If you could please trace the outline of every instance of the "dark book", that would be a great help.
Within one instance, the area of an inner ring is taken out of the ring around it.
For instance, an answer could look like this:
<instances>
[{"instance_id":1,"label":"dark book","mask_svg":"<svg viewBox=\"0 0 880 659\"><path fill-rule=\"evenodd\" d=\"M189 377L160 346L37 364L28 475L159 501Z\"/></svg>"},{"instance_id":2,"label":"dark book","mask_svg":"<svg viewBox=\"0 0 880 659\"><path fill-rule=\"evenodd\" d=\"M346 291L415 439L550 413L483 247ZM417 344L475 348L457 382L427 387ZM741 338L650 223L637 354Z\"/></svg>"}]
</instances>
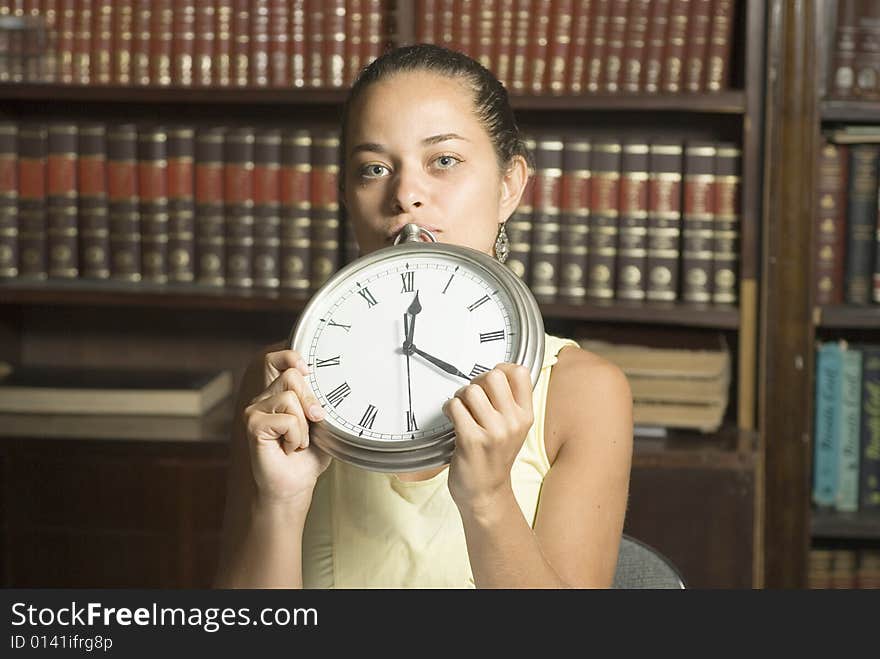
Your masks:
<instances>
[{"instance_id":1,"label":"dark book","mask_svg":"<svg viewBox=\"0 0 880 659\"><path fill-rule=\"evenodd\" d=\"M0 380L0 412L36 414L82 414L196 416L204 413L232 393L233 379L230 371L197 372L162 370L145 370L57 367L13 366L11 372Z\"/></svg>"},{"instance_id":2,"label":"dark book","mask_svg":"<svg viewBox=\"0 0 880 659\"><path fill-rule=\"evenodd\" d=\"M223 155L226 263L225 280L226 285L236 287L252 287L253 281L254 223L254 161L255 131L253 127L244 126L230 129L225 136Z\"/></svg>"},{"instance_id":3,"label":"dark book","mask_svg":"<svg viewBox=\"0 0 880 659\"><path fill-rule=\"evenodd\" d=\"M160 284L168 283L169 206L168 199L168 130L162 126L140 126L138 133L138 178L141 237L141 264L143 281Z\"/></svg>"},{"instance_id":4,"label":"dark book","mask_svg":"<svg viewBox=\"0 0 880 659\"><path fill-rule=\"evenodd\" d=\"M312 137L307 129L285 130L282 140L280 182L280 232L281 242L280 265L280 286L286 290L304 297L308 293L311 261L311 159Z\"/></svg>"},{"instance_id":5,"label":"dark book","mask_svg":"<svg viewBox=\"0 0 880 659\"><path fill-rule=\"evenodd\" d=\"M328 9L326 0L307 0L306 5L305 24L308 43L306 51L306 85L312 87L321 87L325 85L325 22Z\"/></svg>"},{"instance_id":6,"label":"dark book","mask_svg":"<svg viewBox=\"0 0 880 659\"><path fill-rule=\"evenodd\" d=\"M311 153L311 217L310 290L318 290L339 267L340 252L338 186L339 167L338 162L339 136L336 131L325 131L313 135Z\"/></svg>"},{"instance_id":7,"label":"dark book","mask_svg":"<svg viewBox=\"0 0 880 659\"><path fill-rule=\"evenodd\" d=\"M845 301L850 304L868 304L871 299L871 287L876 241L878 175L878 154L880 154L880 145L851 145L849 156L849 174L847 194L848 201L846 226Z\"/></svg>"},{"instance_id":8,"label":"dark book","mask_svg":"<svg viewBox=\"0 0 880 659\"><path fill-rule=\"evenodd\" d=\"M531 172L527 182L518 206L506 223L506 229L509 241L509 253L506 265L521 279L525 282L529 282L531 275L531 264L532 218L534 210L534 195L535 179L534 172ZM523 142L530 153L535 153L536 143L532 137L526 137Z\"/></svg>"},{"instance_id":9,"label":"dark book","mask_svg":"<svg viewBox=\"0 0 880 659\"><path fill-rule=\"evenodd\" d=\"M194 185L195 129L191 126L172 126L168 131L168 266L168 277L170 282L189 283L195 281L195 208Z\"/></svg>"},{"instance_id":10,"label":"dark book","mask_svg":"<svg viewBox=\"0 0 880 659\"><path fill-rule=\"evenodd\" d=\"M863 0L838 0L837 18L834 38L832 42L830 86L829 95L834 98L841 99L853 98L854 94L855 71L854 67L857 37L857 17L860 9L863 5Z\"/></svg>"},{"instance_id":11,"label":"dark book","mask_svg":"<svg viewBox=\"0 0 880 659\"><path fill-rule=\"evenodd\" d=\"M684 151L684 203L682 219L682 299L687 302L706 303L712 300L712 274L715 207L715 169L717 152L714 142L687 142Z\"/></svg>"},{"instance_id":12,"label":"dark book","mask_svg":"<svg viewBox=\"0 0 880 659\"><path fill-rule=\"evenodd\" d=\"M530 287L536 299L540 302L552 302L556 299L559 283L559 269L561 190L563 159L563 141L559 136L545 135L538 137L535 155L536 164L532 222Z\"/></svg>"},{"instance_id":13,"label":"dark book","mask_svg":"<svg viewBox=\"0 0 880 659\"><path fill-rule=\"evenodd\" d=\"M224 127L204 127L198 128L195 138L195 182L194 195L195 199L196 253L196 280L199 284L216 287L223 286L225 279L226 249L224 203L224 174L223 169Z\"/></svg>"},{"instance_id":14,"label":"dark book","mask_svg":"<svg viewBox=\"0 0 880 659\"><path fill-rule=\"evenodd\" d=\"M77 125L65 122L51 122L48 127L47 182L47 243L48 273L50 278L72 279L79 276L78 251L77 191Z\"/></svg>"},{"instance_id":15,"label":"dark book","mask_svg":"<svg viewBox=\"0 0 880 659\"><path fill-rule=\"evenodd\" d=\"M620 197L620 209L618 235L617 264L615 298L625 300L644 300L646 296L647 225L648 209L649 146L647 141L636 140L624 143L621 164Z\"/></svg>"},{"instance_id":16,"label":"dark book","mask_svg":"<svg viewBox=\"0 0 880 659\"><path fill-rule=\"evenodd\" d=\"M856 44L853 59L854 84L852 92L856 98L866 100L875 100L880 99L880 4L875 1L866 3L860 7L856 21Z\"/></svg>"},{"instance_id":17,"label":"dark book","mask_svg":"<svg viewBox=\"0 0 880 659\"><path fill-rule=\"evenodd\" d=\"M605 300L613 298L616 285L615 281L618 240L618 226L620 210L620 184L622 147L620 141L614 138L602 138L594 141L592 148L591 200L590 205L587 289L587 298Z\"/></svg>"},{"instance_id":18,"label":"dark book","mask_svg":"<svg viewBox=\"0 0 880 659\"><path fill-rule=\"evenodd\" d=\"M257 132L254 151L254 226L253 277L255 286L266 288L277 288L280 284L280 271L281 217L280 210L281 198L280 179L281 145L282 138L280 129L262 129Z\"/></svg>"},{"instance_id":19,"label":"dark book","mask_svg":"<svg viewBox=\"0 0 880 659\"><path fill-rule=\"evenodd\" d=\"M707 48L705 70L706 75L705 89L710 92L716 92L728 88L729 84L731 53L735 12L735 0L714 0L711 11L711 24Z\"/></svg>"},{"instance_id":20,"label":"dark book","mask_svg":"<svg viewBox=\"0 0 880 659\"><path fill-rule=\"evenodd\" d=\"M18 150L18 125L12 121L1 121L0 126L0 278L13 278L18 276L18 168L17 164Z\"/></svg>"},{"instance_id":21,"label":"dark book","mask_svg":"<svg viewBox=\"0 0 880 659\"><path fill-rule=\"evenodd\" d=\"M138 142L137 127L133 124L113 124L107 128L108 203L110 242L111 278L119 281L136 282L141 280L141 237L137 161Z\"/></svg>"},{"instance_id":22,"label":"dark book","mask_svg":"<svg viewBox=\"0 0 880 659\"><path fill-rule=\"evenodd\" d=\"M648 216L647 299L651 301L676 301L678 292L681 226L682 146L679 142L657 142L650 145L649 202Z\"/></svg>"},{"instance_id":23,"label":"dark book","mask_svg":"<svg viewBox=\"0 0 880 659\"><path fill-rule=\"evenodd\" d=\"M107 280L110 276L109 214L108 197L106 126L100 123L80 125L78 136L78 204L80 277L89 279Z\"/></svg>"},{"instance_id":24,"label":"dark book","mask_svg":"<svg viewBox=\"0 0 880 659\"><path fill-rule=\"evenodd\" d=\"M861 347L863 358L862 373L861 432L859 454L859 490L858 509L863 510L880 510L880 345L862 345Z\"/></svg>"},{"instance_id":25,"label":"dark book","mask_svg":"<svg viewBox=\"0 0 880 659\"><path fill-rule=\"evenodd\" d=\"M572 304L581 303L585 298L586 294L588 259L588 240L590 205L591 151L592 146L589 138L569 134L564 140L559 245L559 278L558 297L561 302Z\"/></svg>"},{"instance_id":26,"label":"dark book","mask_svg":"<svg viewBox=\"0 0 880 659\"><path fill-rule=\"evenodd\" d=\"M847 146L825 142L820 150L818 168L817 191L817 207L815 216L815 247L813 277L814 302L819 305L841 304L843 300L843 288L846 209L846 182Z\"/></svg>"},{"instance_id":27,"label":"dark book","mask_svg":"<svg viewBox=\"0 0 880 659\"><path fill-rule=\"evenodd\" d=\"M726 142L719 142L716 146L713 222L712 270L710 279L713 287L712 302L719 304L735 304L738 298L738 269L740 254L742 168L742 151L737 144Z\"/></svg>"}]
</instances>

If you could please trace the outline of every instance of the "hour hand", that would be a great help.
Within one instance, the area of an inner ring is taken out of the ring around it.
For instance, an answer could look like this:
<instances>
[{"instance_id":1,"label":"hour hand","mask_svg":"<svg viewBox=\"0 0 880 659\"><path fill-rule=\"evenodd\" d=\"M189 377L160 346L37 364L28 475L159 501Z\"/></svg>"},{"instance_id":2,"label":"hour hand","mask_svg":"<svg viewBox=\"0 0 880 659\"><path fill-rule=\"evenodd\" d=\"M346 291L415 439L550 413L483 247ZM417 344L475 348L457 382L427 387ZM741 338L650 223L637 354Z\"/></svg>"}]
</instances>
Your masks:
<instances>
[{"instance_id":1,"label":"hour hand","mask_svg":"<svg viewBox=\"0 0 880 659\"><path fill-rule=\"evenodd\" d=\"M417 314L421 312L422 308L420 304L418 290L405 315L405 331L404 350L413 344L414 327ZM406 322L407 318L410 322Z\"/></svg>"},{"instance_id":2,"label":"hour hand","mask_svg":"<svg viewBox=\"0 0 880 659\"><path fill-rule=\"evenodd\" d=\"M462 372L452 365L421 350L411 344L411 350L447 373L460 377L470 382L470 377Z\"/></svg>"}]
</instances>

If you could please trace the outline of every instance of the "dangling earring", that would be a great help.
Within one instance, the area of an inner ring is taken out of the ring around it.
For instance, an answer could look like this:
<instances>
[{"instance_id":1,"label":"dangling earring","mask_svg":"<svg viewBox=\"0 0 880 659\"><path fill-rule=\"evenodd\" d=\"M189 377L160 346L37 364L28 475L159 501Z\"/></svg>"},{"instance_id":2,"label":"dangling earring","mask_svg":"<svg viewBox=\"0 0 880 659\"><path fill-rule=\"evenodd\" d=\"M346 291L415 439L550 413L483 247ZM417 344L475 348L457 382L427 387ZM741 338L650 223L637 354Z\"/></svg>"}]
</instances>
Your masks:
<instances>
[{"instance_id":1,"label":"dangling earring","mask_svg":"<svg viewBox=\"0 0 880 659\"><path fill-rule=\"evenodd\" d=\"M505 263L509 255L509 239L506 230L506 223L500 223L494 247L496 260L503 264Z\"/></svg>"}]
</instances>

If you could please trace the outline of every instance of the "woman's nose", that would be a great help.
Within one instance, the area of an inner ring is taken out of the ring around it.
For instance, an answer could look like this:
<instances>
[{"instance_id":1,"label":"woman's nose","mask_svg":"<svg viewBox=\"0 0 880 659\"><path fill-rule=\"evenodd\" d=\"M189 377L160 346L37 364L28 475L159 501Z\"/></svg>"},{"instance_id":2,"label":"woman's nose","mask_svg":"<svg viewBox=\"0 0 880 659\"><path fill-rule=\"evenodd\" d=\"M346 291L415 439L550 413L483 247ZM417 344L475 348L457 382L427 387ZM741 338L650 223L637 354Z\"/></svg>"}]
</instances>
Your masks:
<instances>
[{"instance_id":1,"label":"woman's nose","mask_svg":"<svg viewBox=\"0 0 880 659\"><path fill-rule=\"evenodd\" d=\"M398 171L396 184L393 188L392 197L393 214L408 213L423 206L426 200L426 195L423 183L420 177L415 172Z\"/></svg>"}]
</instances>

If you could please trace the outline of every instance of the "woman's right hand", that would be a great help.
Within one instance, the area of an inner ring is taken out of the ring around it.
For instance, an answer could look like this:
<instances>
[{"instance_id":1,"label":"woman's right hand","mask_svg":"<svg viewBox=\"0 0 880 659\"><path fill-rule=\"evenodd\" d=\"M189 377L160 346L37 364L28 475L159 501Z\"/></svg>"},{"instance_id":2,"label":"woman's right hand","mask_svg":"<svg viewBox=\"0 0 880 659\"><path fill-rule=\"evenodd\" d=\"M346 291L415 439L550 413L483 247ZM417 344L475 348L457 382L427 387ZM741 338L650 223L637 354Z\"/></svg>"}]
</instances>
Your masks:
<instances>
[{"instance_id":1,"label":"woman's right hand","mask_svg":"<svg viewBox=\"0 0 880 659\"><path fill-rule=\"evenodd\" d=\"M306 363L296 351L288 349L265 353L263 364L263 383L265 390L253 399L244 410L244 420L257 495L259 503L308 506L317 478L328 467L331 457L309 442L309 421L316 422L324 418L324 411L305 380L308 370Z\"/></svg>"}]
</instances>

